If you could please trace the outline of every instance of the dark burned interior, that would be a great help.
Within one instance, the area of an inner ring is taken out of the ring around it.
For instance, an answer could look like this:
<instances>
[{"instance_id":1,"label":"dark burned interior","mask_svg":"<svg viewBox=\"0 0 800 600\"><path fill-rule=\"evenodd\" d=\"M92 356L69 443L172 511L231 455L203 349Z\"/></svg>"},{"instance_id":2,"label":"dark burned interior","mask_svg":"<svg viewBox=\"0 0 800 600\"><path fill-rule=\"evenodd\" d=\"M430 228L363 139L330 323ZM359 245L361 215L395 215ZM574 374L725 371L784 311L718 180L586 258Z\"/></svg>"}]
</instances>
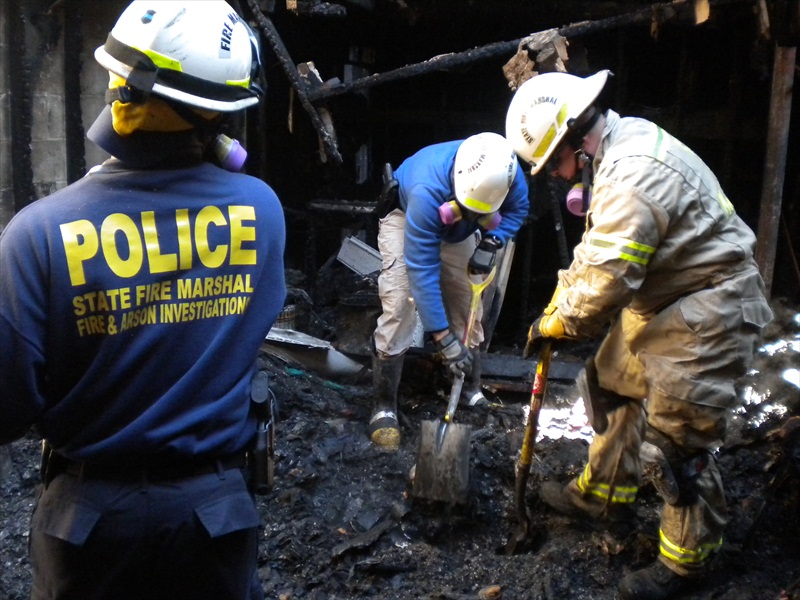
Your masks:
<instances>
[{"instance_id":1,"label":"dark burned interior","mask_svg":"<svg viewBox=\"0 0 800 600\"><path fill-rule=\"evenodd\" d=\"M373 246L377 223L373 212L383 163L397 164L422 146L487 130L502 133L511 92L503 69L527 35L555 28L569 40L569 71L583 75L608 67L616 76L601 100L622 114L649 117L684 141L712 166L740 214L756 230L762 213L768 145L776 133L768 129L776 48L792 45L797 2L768 1L773 28L764 32L756 0L709 0L710 19L695 25L693 12L707 3L689 0L658 4L634 0L228 0L260 30L268 91L264 104L235 126L249 153L247 170L273 185L284 206L288 227L287 272L291 300L309 310L298 328L360 355L375 323L363 317L377 310L370 279L359 277L335 260L345 235L358 235ZM516 385L489 390L500 405L488 411L461 411L458 418L473 427L471 505L444 510L413 503L408 496L408 473L415 463L420 422L442 417L446 381L433 378L437 365L418 356L401 388L404 443L395 455L376 451L366 432L373 397L369 377L330 379L305 360L286 362L265 350L260 358L280 401L274 490L258 499L262 523L258 573L268 598L325 600L356 598L473 600L477 598L616 598L616 583L627 571L648 565L658 553L657 524L662 501L652 486L642 488L637 532L621 540L543 509L536 492L543 481L564 481L580 473L586 457L586 441L565 437L538 441L527 493L536 541L512 557L503 552L517 524L514 508L515 462L522 444L532 365L519 357L528 326L552 293L557 269L567 262L584 224L562 208L565 189L542 177L531 181L532 210L518 237L515 258L492 348ZM780 220L772 230L777 244L772 295L789 299L775 302L776 319L764 339L778 349L759 353L753 373L740 385L764 400L744 402L720 457L731 515L721 565L688 600L799 600L797 505L800 497L800 394L783 373L796 368L798 273L795 257L800 177L796 117L789 127ZM33 433L0 451L0 597L16 600L29 596L28 523L39 480L40 439ZM66 84L69 173L72 181L85 173L79 100L81 36L100 4L86 0L11 0L7 3L42 35L27 51L31 56L63 35L70 76ZM576 397L573 372L560 372L553 366L548 394L554 405L569 407ZM33 199L33 184L26 181L25 139L14 141L15 198L22 204ZM28 77L12 77L14 121L23 125ZM592 349L576 343L562 352L583 359ZM323 85L314 85L311 61ZM22 37L16 20L11 36Z\"/></svg>"},{"instance_id":2,"label":"dark burned interior","mask_svg":"<svg viewBox=\"0 0 800 600\"><path fill-rule=\"evenodd\" d=\"M567 70L583 76L607 67L616 74L601 100L622 114L651 118L686 142L712 166L743 217L756 231L761 203L776 28L765 35L753 2L711 2L709 20L696 25L693 2L653 4L643 2L417 1L353 0L334 3L240 0L242 12L250 15L263 36L269 95L259 114L248 121L247 140L252 159L249 168L272 184L284 202L290 234L286 265L304 274L311 290L345 234L357 234L373 247L377 221L370 209L378 194L382 166L387 162L397 166L405 157L427 144L464 137L483 130L503 133L506 109L513 92L502 68L516 54L519 42L531 34L554 28L569 40ZM562 208L566 189L541 177L531 183L532 208L529 220L517 237L518 252L497 333L512 337L539 309L554 285L556 269L567 264L584 224ZM774 294L792 295L798 287L790 237L800 181L792 175L797 158L789 151ZM771 4L772 16L787 8ZM780 17L783 30L793 22Z\"/></svg>"},{"instance_id":3,"label":"dark burned interior","mask_svg":"<svg viewBox=\"0 0 800 600\"><path fill-rule=\"evenodd\" d=\"M250 151L246 170L272 184L285 206L289 234L286 261L295 285L310 293L314 301L332 291L319 270L331 265L344 236L356 235L374 247L377 221L373 211L385 162L396 166L420 147L485 131L504 133L505 113L513 93L503 67L521 54L536 61L535 68L544 71L555 68L531 52L517 50L529 35L552 30L568 40L566 70L583 76L608 67L615 75L600 100L621 114L651 118L691 147L714 169L737 209L767 247L764 260L775 272L764 276L774 296L796 297L800 275L796 258L797 200L800 195L796 118L769 119L777 98L796 105L790 90L787 99L773 92L774 70L779 50L793 48L799 28L797 3L784 0L679 0L657 4L642 1L496 0L230 0L260 34L268 93L263 104L233 126ZM85 173L80 74L80 59L94 41L83 38L95 18L107 18L83 0L11 2L9 39L27 48L11 58L12 167L16 210L36 198L27 133L32 103L29 75L41 68L41 55L64 34L67 179L73 181ZM518 234L516 255L496 333L512 341L547 300L559 268L567 264L585 224L564 209L565 188L541 175L531 182L531 216ZM782 75L791 82L793 57Z\"/></svg>"}]
</instances>

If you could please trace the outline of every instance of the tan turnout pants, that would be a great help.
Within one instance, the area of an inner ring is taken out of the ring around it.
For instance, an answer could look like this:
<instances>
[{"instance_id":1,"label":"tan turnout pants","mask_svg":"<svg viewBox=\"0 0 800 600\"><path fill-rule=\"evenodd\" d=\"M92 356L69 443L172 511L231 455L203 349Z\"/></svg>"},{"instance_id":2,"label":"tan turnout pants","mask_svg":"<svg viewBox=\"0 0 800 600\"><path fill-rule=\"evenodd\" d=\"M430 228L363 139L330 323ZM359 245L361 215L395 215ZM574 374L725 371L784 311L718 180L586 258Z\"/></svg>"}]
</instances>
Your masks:
<instances>
[{"instance_id":1,"label":"tan turnout pants","mask_svg":"<svg viewBox=\"0 0 800 600\"><path fill-rule=\"evenodd\" d=\"M645 402L628 404L608 414L609 427L603 434L596 435L589 449L588 465L578 481L583 492L607 497L610 502L632 502L639 487L640 467L639 451L648 425L666 436L685 458L705 451L712 453L722 445L729 417L737 399L733 381L745 373L755 351L761 329L771 316L769 308L759 293L757 277L752 271L732 278L711 289L702 290L683 298L656 315L643 316L624 309L599 348L595 360L601 387ZM696 481L697 500L689 505L664 505L660 523L660 559L675 572L686 576L701 568L720 547L727 517L722 479L713 457Z\"/></svg>"}]
</instances>

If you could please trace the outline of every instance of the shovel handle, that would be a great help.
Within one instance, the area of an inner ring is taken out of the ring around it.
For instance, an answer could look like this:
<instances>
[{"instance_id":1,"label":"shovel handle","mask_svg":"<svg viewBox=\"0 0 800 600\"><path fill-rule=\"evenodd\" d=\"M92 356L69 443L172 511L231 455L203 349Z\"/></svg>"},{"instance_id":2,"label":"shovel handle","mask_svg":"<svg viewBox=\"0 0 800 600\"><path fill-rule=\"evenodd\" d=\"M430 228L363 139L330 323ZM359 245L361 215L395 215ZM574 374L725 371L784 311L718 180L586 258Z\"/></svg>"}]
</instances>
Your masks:
<instances>
[{"instance_id":1,"label":"shovel handle","mask_svg":"<svg viewBox=\"0 0 800 600\"><path fill-rule=\"evenodd\" d=\"M470 336L475 322L477 318L477 314L483 292L493 281L496 274L496 266L494 266L490 272L480 281L474 281L474 274L467 269L467 276L471 289L471 298L470 307L462 341L463 345L468 345Z\"/></svg>"},{"instance_id":2,"label":"shovel handle","mask_svg":"<svg viewBox=\"0 0 800 600\"><path fill-rule=\"evenodd\" d=\"M465 378L464 372L459 372L458 375L454 376L453 383L451 389L447 410L444 419L444 423L450 423L453 419L454 414L456 410Z\"/></svg>"},{"instance_id":3,"label":"shovel handle","mask_svg":"<svg viewBox=\"0 0 800 600\"><path fill-rule=\"evenodd\" d=\"M538 430L538 422L547 387L547 380L552 350L550 341L545 341L540 351L533 383L528 416L522 446L520 461L520 466L529 467L532 461L533 448Z\"/></svg>"},{"instance_id":4,"label":"shovel handle","mask_svg":"<svg viewBox=\"0 0 800 600\"><path fill-rule=\"evenodd\" d=\"M525 498L528 478L532 461L533 450L538 429L539 415L546 392L548 371L552 352L551 341L545 340L540 351L533 383L529 411L519 460L516 471L515 490L515 499L520 531L520 536L524 537L530 526L530 520L528 516Z\"/></svg>"}]
</instances>

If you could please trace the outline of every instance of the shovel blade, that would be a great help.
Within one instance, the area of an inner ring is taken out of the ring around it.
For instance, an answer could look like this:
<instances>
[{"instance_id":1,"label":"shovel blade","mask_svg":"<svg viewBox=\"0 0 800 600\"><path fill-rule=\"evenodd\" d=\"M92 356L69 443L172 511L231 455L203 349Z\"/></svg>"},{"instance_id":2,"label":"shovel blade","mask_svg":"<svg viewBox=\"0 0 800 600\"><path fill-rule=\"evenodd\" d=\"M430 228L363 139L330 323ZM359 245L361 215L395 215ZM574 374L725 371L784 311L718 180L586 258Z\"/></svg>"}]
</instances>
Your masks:
<instances>
[{"instance_id":1,"label":"shovel blade","mask_svg":"<svg viewBox=\"0 0 800 600\"><path fill-rule=\"evenodd\" d=\"M466 504L468 495L470 470L470 441L471 427L457 423L448 423L444 432L439 431L444 422L438 421L422 421L418 454L412 492L415 497L438 501L461 504Z\"/></svg>"}]
</instances>

